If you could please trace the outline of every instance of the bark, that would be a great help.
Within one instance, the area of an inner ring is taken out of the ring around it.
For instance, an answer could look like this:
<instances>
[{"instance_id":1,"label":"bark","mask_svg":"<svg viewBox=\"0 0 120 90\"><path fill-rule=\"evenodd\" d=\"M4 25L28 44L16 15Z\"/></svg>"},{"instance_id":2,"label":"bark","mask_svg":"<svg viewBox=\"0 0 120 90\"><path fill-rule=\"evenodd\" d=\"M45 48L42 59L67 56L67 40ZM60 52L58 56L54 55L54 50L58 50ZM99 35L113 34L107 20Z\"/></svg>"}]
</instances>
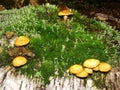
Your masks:
<instances>
[{"instance_id":1,"label":"bark","mask_svg":"<svg viewBox=\"0 0 120 90\"><path fill-rule=\"evenodd\" d=\"M120 90L120 63L119 61L116 65L108 75L107 75L105 80L106 90Z\"/></svg>"},{"instance_id":2,"label":"bark","mask_svg":"<svg viewBox=\"0 0 120 90\"><path fill-rule=\"evenodd\" d=\"M99 83L99 81L95 82L93 81L95 80L90 79L90 78L86 80L85 79L81 79L74 76L64 75L62 78L58 77L55 78L51 77L50 80L50 84L49 84L44 87L43 86L42 81L41 83L40 79L29 79L25 76L19 73L15 73L14 71L16 70L12 67L8 66L0 68L0 74L1 72L0 77L1 77L0 80L0 90L120 90L120 67L119 69L120 65L120 62L118 62L115 67L111 70L112 71L108 73L105 78L105 85L103 85L102 89L97 87L94 83Z\"/></svg>"}]
</instances>

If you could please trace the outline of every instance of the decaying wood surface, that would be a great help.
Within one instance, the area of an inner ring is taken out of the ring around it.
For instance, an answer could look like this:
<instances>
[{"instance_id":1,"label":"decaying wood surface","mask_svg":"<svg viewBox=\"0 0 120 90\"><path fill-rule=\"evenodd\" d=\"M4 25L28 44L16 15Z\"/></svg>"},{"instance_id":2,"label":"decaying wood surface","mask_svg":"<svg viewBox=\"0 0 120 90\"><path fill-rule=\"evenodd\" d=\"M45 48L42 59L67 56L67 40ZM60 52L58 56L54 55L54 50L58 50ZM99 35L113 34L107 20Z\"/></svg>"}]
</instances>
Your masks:
<instances>
[{"instance_id":1,"label":"decaying wood surface","mask_svg":"<svg viewBox=\"0 0 120 90\"><path fill-rule=\"evenodd\" d=\"M15 69L13 67L7 66L3 68L0 68L0 90L120 90L120 62L118 62L115 67L111 70L112 71L108 73L105 78L105 82L104 82L105 84L102 89L98 88L94 83L95 83L92 79L88 79L86 80L78 78L74 76L64 75L65 76L61 78L59 77L53 78L52 76L50 79L50 84L45 86L44 88L43 85L42 85L40 80L36 79L29 79L23 75L22 75L19 73L15 73L14 71ZM97 83L99 84L99 80Z\"/></svg>"},{"instance_id":2,"label":"decaying wood surface","mask_svg":"<svg viewBox=\"0 0 120 90\"><path fill-rule=\"evenodd\" d=\"M0 90L45 90L41 87L43 86L39 83L41 82L36 79L32 80L30 80L26 77L22 75L19 73L15 73L14 71L15 69L9 66L4 67L6 68L0 68Z\"/></svg>"},{"instance_id":3,"label":"decaying wood surface","mask_svg":"<svg viewBox=\"0 0 120 90\"><path fill-rule=\"evenodd\" d=\"M118 62L114 68L112 70L106 77L105 82L106 86L106 90L120 90L120 62Z\"/></svg>"},{"instance_id":4,"label":"decaying wood surface","mask_svg":"<svg viewBox=\"0 0 120 90\"><path fill-rule=\"evenodd\" d=\"M14 71L15 69L9 66L4 67L6 68L0 68L0 90L100 90L98 89L92 84L94 82L91 79L87 80L86 84L85 85L84 79L80 79L75 77L71 77L65 76L61 78L58 77L54 79L55 78L51 78L50 80L50 84L48 85L45 86L47 87L43 87L43 86L40 82L40 81L36 79L30 80L26 77L22 75L19 73L16 74Z\"/></svg>"},{"instance_id":5,"label":"decaying wood surface","mask_svg":"<svg viewBox=\"0 0 120 90\"><path fill-rule=\"evenodd\" d=\"M85 80L84 79L76 78L75 76L73 77L66 77L58 78L58 77L55 79L51 79L51 80L50 84L46 87L46 90L100 90L102 89L98 89L95 85L94 87L92 79L88 79L85 83Z\"/></svg>"}]
</instances>

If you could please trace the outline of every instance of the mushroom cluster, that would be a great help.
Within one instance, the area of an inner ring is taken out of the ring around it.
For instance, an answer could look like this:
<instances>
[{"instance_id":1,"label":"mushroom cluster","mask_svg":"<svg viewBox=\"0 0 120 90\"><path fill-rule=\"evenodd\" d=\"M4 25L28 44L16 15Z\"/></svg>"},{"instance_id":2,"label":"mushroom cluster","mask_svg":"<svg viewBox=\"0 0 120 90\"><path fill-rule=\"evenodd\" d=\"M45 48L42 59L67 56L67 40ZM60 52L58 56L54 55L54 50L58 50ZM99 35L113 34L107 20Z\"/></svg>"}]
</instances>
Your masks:
<instances>
[{"instance_id":1,"label":"mushroom cluster","mask_svg":"<svg viewBox=\"0 0 120 90\"><path fill-rule=\"evenodd\" d=\"M105 62L100 62L100 60L94 59L88 59L84 61L83 64L84 65L76 64L72 65L69 69L70 74L74 74L76 76L82 78L84 78L88 77L89 74L93 74L94 71L107 72L109 72L112 68L113 67L109 64Z\"/></svg>"},{"instance_id":2,"label":"mushroom cluster","mask_svg":"<svg viewBox=\"0 0 120 90\"><path fill-rule=\"evenodd\" d=\"M30 56L34 57L34 53L32 53L32 51L28 49L26 49L26 44L27 46L30 41L30 39L28 37L24 36L19 36L15 41L14 43L15 47L14 47L8 51L8 54L13 58L12 63L13 66L15 67L19 67L25 65L27 62L27 57L25 56L29 56L32 57Z\"/></svg>"}]
</instances>

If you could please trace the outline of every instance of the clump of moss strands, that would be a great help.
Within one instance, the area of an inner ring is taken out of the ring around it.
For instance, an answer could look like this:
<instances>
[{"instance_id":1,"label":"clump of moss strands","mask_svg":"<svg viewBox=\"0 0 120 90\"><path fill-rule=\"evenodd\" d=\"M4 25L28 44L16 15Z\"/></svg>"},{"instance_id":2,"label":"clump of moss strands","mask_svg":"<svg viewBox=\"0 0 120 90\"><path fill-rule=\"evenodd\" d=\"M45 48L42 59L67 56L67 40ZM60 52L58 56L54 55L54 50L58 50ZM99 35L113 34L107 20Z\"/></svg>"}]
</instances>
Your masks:
<instances>
[{"instance_id":1,"label":"clump of moss strands","mask_svg":"<svg viewBox=\"0 0 120 90\"><path fill-rule=\"evenodd\" d=\"M24 7L20 9L4 10L6 11L0 12L0 17L1 25L3 32L10 31L17 33L20 37L20 35L25 35L29 37L30 39L30 44L28 45L30 49L34 51L35 55L35 56L32 60L28 60L28 64L24 66L19 68L16 68L16 70L20 71L24 74L31 77L35 77L42 78L45 84L49 83L49 79L51 75L52 77L59 76L63 76L66 72L69 67L74 64L82 64L86 59L90 58L94 58L113 64L115 63L118 57L117 57L120 41L120 34L116 31L110 26L105 23L103 23L94 19L92 19L84 17L76 11L72 10L74 14L65 24L57 14L59 9L55 6L53 5L48 4L44 5L41 5L37 7L29 6ZM113 41L117 42L117 44L114 44Z\"/></svg>"}]
</instances>

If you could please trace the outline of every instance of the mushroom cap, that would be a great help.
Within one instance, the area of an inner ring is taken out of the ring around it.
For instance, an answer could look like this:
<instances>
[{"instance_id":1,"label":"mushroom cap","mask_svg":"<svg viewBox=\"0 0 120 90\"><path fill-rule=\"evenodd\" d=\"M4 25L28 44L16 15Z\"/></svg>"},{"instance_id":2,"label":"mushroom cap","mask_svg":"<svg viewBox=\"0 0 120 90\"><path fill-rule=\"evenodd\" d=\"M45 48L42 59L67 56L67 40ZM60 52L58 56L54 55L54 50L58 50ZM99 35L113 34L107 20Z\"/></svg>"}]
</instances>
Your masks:
<instances>
[{"instance_id":1,"label":"mushroom cap","mask_svg":"<svg viewBox=\"0 0 120 90\"><path fill-rule=\"evenodd\" d=\"M18 67L19 67L26 64L27 63L27 59L26 58L22 56L17 56L19 57L14 58L12 62L13 66Z\"/></svg>"},{"instance_id":2,"label":"mushroom cap","mask_svg":"<svg viewBox=\"0 0 120 90\"><path fill-rule=\"evenodd\" d=\"M90 68L84 68L84 69L88 74L92 74L93 72L94 71Z\"/></svg>"},{"instance_id":3,"label":"mushroom cap","mask_svg":"<svg viewBox=\"0 0 120 90\"><path fill-rule=\"evenodd\" d=\"M73 65L69 68L69 72L73 74L75 74L79 73L83 71L83 69L82 65L76 64L74 65Z\"/></svg>"},{"instance_id":4,"label":"mushroom cap","mask_svg":"<svg viewBox=\"0 0 120 90\"><path fill-rule=\"evenodd\" d=\"M99 71L99 65L95 67L92 69L95 71Z\"/></svg>"},{"instance_id":5,"label":"mushroom cap","mask_svg":"<svg viewBox=\"0 0 120 90\"><path fill-rule=\"evenodd\" d=\"M93 68L94 71L99 71L99 64L98 66Z\"/></svg>"},{"instance_id":6,"label":"mushroom cap","mask_svg":"<svg viewBox=\"0 0 120 90\"><path fill-rule=\"evenodd\" d=\"M70 11L66 9L61 11L58 13L58 16L65 16L72 15L74 14L70 12Z\"/></svg>"},{"instance_id":7,"label":"mushroom cap","mask_svg":"<svg viewBox=\"0 0 120 90\"><path fill-rule=\"evenodd\" d=\"M75 75L78 77L83 78L89 77L88 76L89 74L84 70L83 71Z\"/></svg>"},{"instance_id":8,"label":"mushroom cap","mask_svg":"<svg viewBox=\"0 0 120 90\"><path fill-rule=\"evenodd\" d=\"M87 59L83 64L83 66L89 68L93 68L99 65L100 63L100 61L96 59Z\"/></svg>"},{"instance_id":9,"label":"mushroom cap","mask_svg":"<svg viewBox=\"0 0 120 90\"><path fill-rule=\"evenodd\" d=\"M107 72L111 70L112 68L113 67L109 64L104 62L101 62L99 66L99 70L102 72Z\"/></svg>"},{"instance_id":10,"label":"mushroom cap","mask_svg":"<svg viewBox=\"0 0 120 90\"><path fill-rule=\"evenodd\" d=\"M22 46L27 45L30 41L28 37L24 36L22 36L18 37L15 41L15 46Z\"/></svg>"}]
</instances>

